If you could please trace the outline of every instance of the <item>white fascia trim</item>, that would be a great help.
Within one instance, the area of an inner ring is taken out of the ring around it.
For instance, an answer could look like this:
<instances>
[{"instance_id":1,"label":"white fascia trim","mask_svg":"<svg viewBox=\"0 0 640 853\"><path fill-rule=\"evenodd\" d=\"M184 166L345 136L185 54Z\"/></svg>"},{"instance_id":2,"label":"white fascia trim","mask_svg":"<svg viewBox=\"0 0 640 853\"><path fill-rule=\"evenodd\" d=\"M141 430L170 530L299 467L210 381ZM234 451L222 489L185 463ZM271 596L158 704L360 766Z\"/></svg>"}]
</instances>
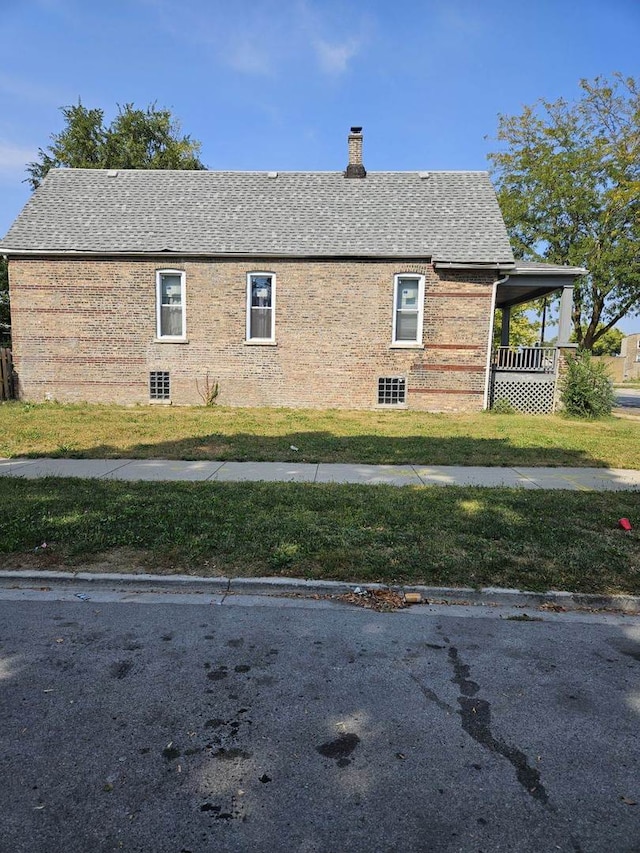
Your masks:
<instances>
[{"instance_id":1,"label":"white fascia trim","mask_svg":"<svg viewBox=\"0 0 640 853\"><path fill-rule=\"evenodd\" d=\"M433 265L435 269L486 270L514 270L515 264L511 262L502 262L498 261L485 263L441 261L434 261Z\"/></svg>"},{"instance_id":2,"label":"white fascia trim","mask_svg":"<svg viewBox=\"0 0 640 853\"><path fill-rule=\"evenodd\" d=\"M547 268L522 268L517 265L511 275L515 277L538 276L569 276L588 275L588 269L581 267L555 267L551 266Z\"/></svg>"}]
</instances>

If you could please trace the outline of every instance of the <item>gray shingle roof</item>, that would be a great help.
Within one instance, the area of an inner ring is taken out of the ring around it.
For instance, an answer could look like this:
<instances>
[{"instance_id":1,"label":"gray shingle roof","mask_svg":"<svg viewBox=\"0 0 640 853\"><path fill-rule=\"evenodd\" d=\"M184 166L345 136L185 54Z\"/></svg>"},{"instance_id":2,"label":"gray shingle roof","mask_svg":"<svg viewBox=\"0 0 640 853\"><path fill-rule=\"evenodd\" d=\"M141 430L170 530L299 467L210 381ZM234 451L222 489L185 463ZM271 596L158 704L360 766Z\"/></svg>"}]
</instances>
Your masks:
<instances>
[{"instance_id":1,"label":"gray shingle roof","mask_svg":"<svg viewBox=\"0 0 640 853\"><path fill-rule=\"evenodd\" d=\"M166 251L200 255L369 256L431 257L435 261L487 263L513 263L513 257L493 187L486 172L431 172L424 179L416 172L369 172L365 179L345 179L341 172L281 172L274 178L263 172L161 171L119 170L115 176L107 170L57 169L50 172L0 244L0 251L32 252L155 253Z\"/></svg>"}]
</instances>

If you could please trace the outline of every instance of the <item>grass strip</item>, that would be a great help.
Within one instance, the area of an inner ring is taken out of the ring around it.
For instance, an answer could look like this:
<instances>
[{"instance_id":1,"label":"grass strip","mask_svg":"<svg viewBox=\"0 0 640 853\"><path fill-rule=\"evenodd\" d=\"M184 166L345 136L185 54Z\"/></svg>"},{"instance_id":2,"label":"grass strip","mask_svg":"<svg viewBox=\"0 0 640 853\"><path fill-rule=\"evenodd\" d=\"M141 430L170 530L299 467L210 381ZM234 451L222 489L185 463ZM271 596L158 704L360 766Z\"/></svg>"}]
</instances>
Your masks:
<instances>
[{"instance_id":1,"label":"grass strip","mask_svg":"<svg viewBox=\"0 0 640 853\"><path fill-rule=\"evenodd\" d=\"M490 413L460 414L433 414L410 411L365 411L173 407L36 404L13 402L0 404L0 457L37 456L84 458L156 458L198 460L279 461L396 464L508 466L554 466L640 468L640 420L613 418L587 422L560 416L497 415Z\"/></svg>"},{"instance_id":2,"label":"grass strip","mask_svg":"<svg viewBox=\"0 0 640 853\"><path fill-rule=\"evenodd\" d=\"M640 527L640 492L599 493L483 488L436 488L278 483L143 483L49 478L42 480L0 479L0 565L6 567L65 567L89 563L117 571L183 572L205 575L257 576L272 575L351 581L463 586L498 585L532 590L563 589L580 592L640 594L640 536L635 529L628 534L617 528L618 518L627 517Z\"/></svg>"}]
</instances>

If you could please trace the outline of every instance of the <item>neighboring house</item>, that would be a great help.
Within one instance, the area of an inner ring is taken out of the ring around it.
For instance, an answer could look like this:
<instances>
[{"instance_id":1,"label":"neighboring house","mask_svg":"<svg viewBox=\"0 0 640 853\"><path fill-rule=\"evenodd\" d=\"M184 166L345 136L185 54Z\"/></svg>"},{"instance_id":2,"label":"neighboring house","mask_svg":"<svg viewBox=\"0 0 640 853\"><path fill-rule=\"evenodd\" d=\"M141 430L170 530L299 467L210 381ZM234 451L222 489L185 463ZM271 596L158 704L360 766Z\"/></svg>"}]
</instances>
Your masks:
<instances>
[{"instance_id":1,"label":"neighboring house","mask_svg":"<svg viewBox=\"0 0 640 853\"><path fill-rule=\"evenodd\" d=\"M622 376L622 380L640 379L640 333L635 333L622 338L620 357L623 361Z\"/></svg>"},{"instance_id":2,"label":"neighboring house","mask_svg":"<svg viewBox=\"0 0 640 853\"><path fill-rule=\"evenodd\" d=\"M559 342L568 342L572 284L582 269L515 263L492 184L486 172L366 172L362 163L362 134L356 127L349 136L349 162L345 172L225 172L52 169L0 244L0 252L9 258L14 363L23 399L98 402L199 404L206 377L219 384L218 403L239 406L336 407L340 408L401 407L432 411L476 411L488 406L495 372L505 369L513 380L548 369L549 359L513 360L505 349L491 364L493 309L504 308L503 343L507 343L509 307L561 288L563 292Z\"/></svg>"},{"instance_id":3,"label":"neighboring house","mask_svg":"<svg viewBox=\"0 0 640 853\"><path fill-rule=\"evenodd\" d=\"M640 333L636 333L624 337L621 342L621 350L619 355L615 356L602 356L594 357L595 359L604 363L607 367L610 376L614 382L618 383L629 380L635 380L640 379Z\"/></svg>"}]
</instances>

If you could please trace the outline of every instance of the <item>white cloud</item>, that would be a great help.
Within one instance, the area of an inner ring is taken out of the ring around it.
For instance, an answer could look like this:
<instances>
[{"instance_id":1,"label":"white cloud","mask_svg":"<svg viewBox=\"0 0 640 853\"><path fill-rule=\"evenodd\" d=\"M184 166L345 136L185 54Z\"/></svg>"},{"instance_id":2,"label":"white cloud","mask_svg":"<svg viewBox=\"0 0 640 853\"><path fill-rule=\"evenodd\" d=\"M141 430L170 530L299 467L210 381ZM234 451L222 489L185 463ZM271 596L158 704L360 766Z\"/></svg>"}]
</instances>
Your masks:
<instances>
[{"instance_id":1,"label":"white cloud","mask_svg":"<svg viewBox=\"0 0 640 853\"><path fill-rule=\"evenodd\" d=\"M356 56L360 48L360 40L352 38L345 42L332 44L324 39L319 39L314 42L314 46L320 67L325 72L336 75L344 73L347 69L350 60Z\"/></svg>"},{"instance_id":2,"label":"white cloud","mask_svg":"<svg viewBox=\"0 0 640 853\"><path fill-rule=\"evenodd\" d=\"M25 172L25 168L27 163L35 161L37 157L37 150L29 147L20 146L0 140L0 176L5 177L14 177Z\"/></svg>"},{"instance_id":3,"label":"white cloud","mask_svg":"<svg viewBox=\"0 0 640 853\"><path fill-rule=\"evenodd\" d=\"M293 64L300 68L302 57L313 56L321 73L334 76L344 73L364 45L366 32L369 28L369 19L362 16L348 26L353 33L348 39L344 38L345 22L341 17L332 19L326 9L319 4L315 6L306 0L254 0L249 3L240 1L233 4L202 4L190 0L137 0L143 5L154 12L160 25L175 38L194 44L200 44L211 50L217 61L241 73L256 76L270 76L283 72Z\"/></svg>"},{"instance_id":4,"label":"white cloud","mask_svg":"<svg viewBox=\"0 0 640 853\"><path fill-rule=\"evenodd\" d=\"M68 103L68 95L62 93L62 91L47 87L23 77L4 73L0 73L0 92L23 101L27 101L50 106L59 106L64 103Z\"/></svg>"},{"instance_id":5,"label":"white cloud","mask_svg":"<svg viewBox=\"0 0 640 853\"><path fill-rule=\"evenodd\" d=\"M273 70L273 63L271 57L265 48L264 41L259 36L246 33L234 39L225 48L226 62L234 69L246 74L265 75L271 74Z\"/></svg>"}]
</instances>

